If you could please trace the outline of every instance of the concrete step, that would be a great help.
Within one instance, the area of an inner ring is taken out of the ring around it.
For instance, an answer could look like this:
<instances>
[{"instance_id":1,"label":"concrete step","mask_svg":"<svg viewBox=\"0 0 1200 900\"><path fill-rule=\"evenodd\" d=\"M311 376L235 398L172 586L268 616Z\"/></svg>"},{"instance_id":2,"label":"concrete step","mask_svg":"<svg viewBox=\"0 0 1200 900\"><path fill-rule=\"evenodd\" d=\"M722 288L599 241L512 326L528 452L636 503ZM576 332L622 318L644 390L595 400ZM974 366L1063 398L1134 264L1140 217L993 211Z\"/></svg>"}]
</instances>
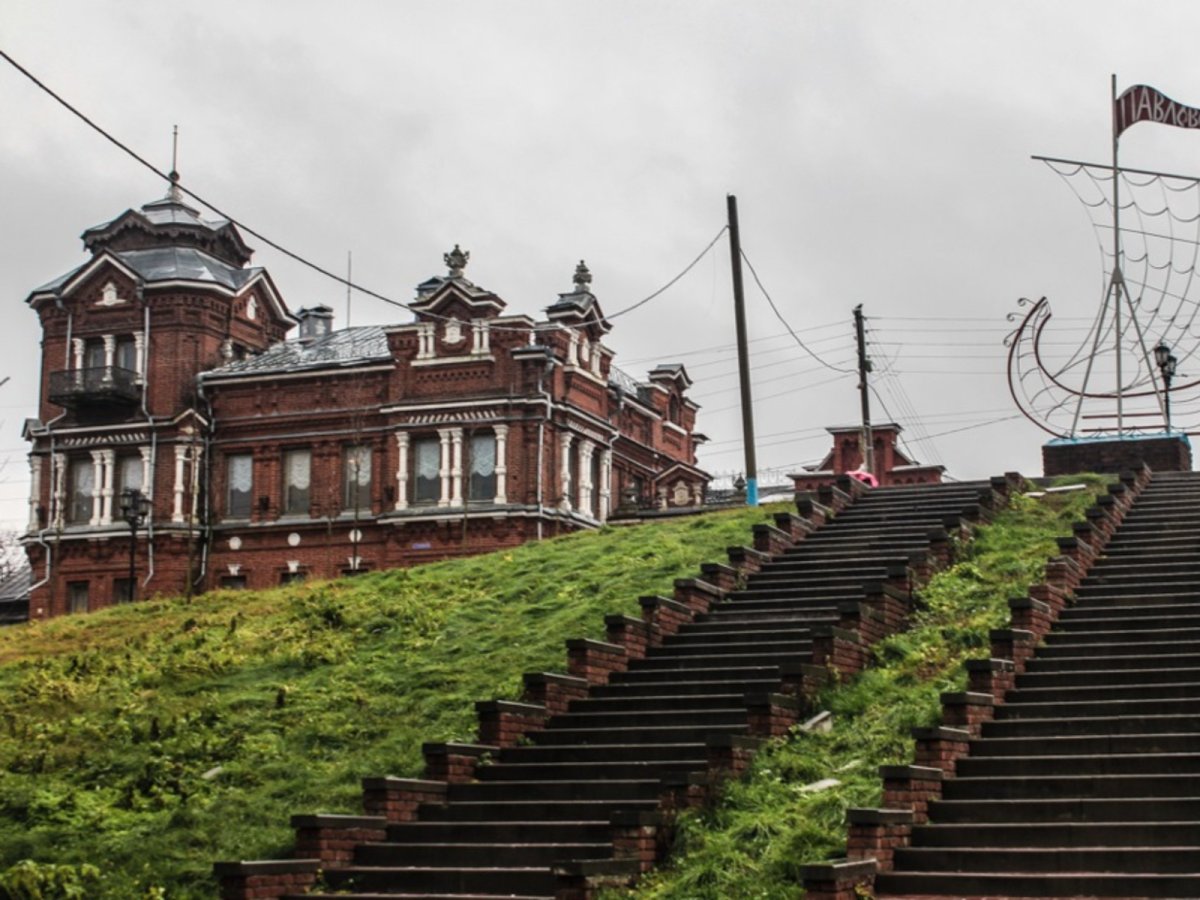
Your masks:
<instances>
[{"instance_id":1,"label":"concrete step","mask_svg":"<svg viewBox=\"0 0 1200 900\"><path fill-rule=\"evenodd\" d=\"M472 843L490 845L507 842L530 843L546 843L563 840L579 843L598 843L611 840L612 826L607 818L600 821L572 821L568 820L544 822L502 821L470 822L438 822L426 821L388 824L387 835L389 843L434 844L459 844Z\"/></svg>"},{"instance_id":2,"label":"concrete step","mask_svg":"<svg viewBox=\"0 0 1200 900\"><path fill-rule=\"evenodd\" d=\"M1146 700L1176 701L1181 700L1200 699L1200 680L1190 682L1182 681L1150 683L1131 683L1100 684L1086 682L1072 686L1064 686L1012 689L1005 696L1005 707L1062 702L1072 703L1087 702ZM1165 670L1172 673L1179 670Z\"/></svg>"},{"instance_id":3,"label":"concrete step","mask_svg":"<svg viewBox=\"0 0 1200 900\"><path fill-rule=\"evenodd\" d=\"M616 800L539 800L534 801L476 802L461 801L445 805L424 805L420 807L420 821L425 822L494 822L507 820L525 822L560 822L599 819L607 820L616 809L642 810L649 811L658 808L657 800L629 797Z\"/></svg>"},{"instance_id":4,"label":"concrete step","mask_svg":"<svg viewBox=\"0 0 1200 900\"><path fill-rule=\"evenodd\" d=\"M1200 775L1200 752L1171 754L1117 754L1052 756L1048 755L1028 756L987 757L973 755L957 760L956 776L970 778L1074 775L1079 776L1102 775L1130 775L1145 774Z\"/></svg>"},{"instance_id":5,"label":"concrete step","mask_svg":"<svg viewBox=\"0 0 1200 900\"><path fill-rule=\"evenodd\" d=\"M1186 732L1147 734L1111 734L1103 732L1097 734L1069 736L1043 735L1028 737L986 737L971 742L971 755L984 757L1031 756L1041 755L1054 756L1121 754L1189 753L1196 751L1196 734Z\"/></svg>"},{"instance_id":6,"label":"concrete step","mask_svg":"<svg viewBox=\"0 0 1200 900\"><path fill-rule=\"evenodd\" d=\"M943 783L943 800L1032 800L1126 798L1134 797L1143 799L1186 796L1189 792L1200 789L1200 784L1193 774L1179 774L1093 775L1025 775L1018 777L956 777Z\"/></svg>"},{"instance_id":7,"label":"concrete step","mask_svg":"<svg viewBox=\"0 0 1200 900\"><path fill-rule=\"evenodd\" d=\"M761 692L778 690L779 678L766 679L680 682L667 683L659 682L631 683L621 682L595 686L590 693L592 699L647 697L656 698L667 696L710 695L725 691Z\"/></svg>"},{"instance_id":8,"label":"concrete step","mask_svg":"<svg viewBox=\"0 0 1200 900\"><path fill-rule=\"evenodd\" d=\"M950 896L967 900L974 898L1086 898L1102 897L1123 898L1200 898L1200 875L1110 874L1076 873L935 873L908 871L881 873L875 881L876 896L880 899L905 896L916 897Z\"/></svg>"},{"instance_id":9,"label":"concrete step","mask_svg":"<svg viewBox=\"0 0 1200 900\"><path fill-rule=\"evenodd\" d=\"M917 847L897 848L895 859L897 869L929 872L942 871L1004 873L1114 873L1197 874L1197 855L1200 851L1200 845L1170 845L1163 847L1128 847L1121 844L1110 847L1044 847L1031 844L1023 847L1009 848L975 848L971 847L939 848Z\"/></svg>"},{"instance_id":10,"label":"concrete step","mask_svg":"<svg viewBox=\"0 0 1200 900\"><path fill-rule=\"evenodd\" d=\"M401 890L412 893L434 891L443 894L474 894L495 895L521 894L536 896L551 896L555 892L556 880L552 869L546 866L528 867L477 867L473 868L414 866L350 866L324 870L324 881L334 891L344 888L359 892L377 891L389 894Z\"/></svg>"},{"instance_id":11,"label":"concrete step","mask_svg":"<svg viewBox=\"0 0 1200 900\"><path fill-rule=\"evenodd\" d=\"M760 660L756 660L757 665L715 665L703 666L644 668L639 667L620 672L615 672L610 676L609 685L656 683L660 684L694 682L706 682L739 683L743 681L774 680L777 684L782 677L778 665L762 665Z\"/></svg>"},{"instance_id":12,"label":"concrete step","mask_svg":"<svg viewBox=\"0 0 1200 900\"><path fill-rule=\"evenodd\" d=\"M1195 666L1197 662L1196 656L1190 653L1179 653L1167 655L1156 653L1149 659L1144 656L1128 655L1057 656L1053 658L1044 657L1040 654L1026 662L1026 673L1089 671L1144 670L1151 667L1158 670L1178 668L1189 669Z\"/></svg>"},{"instance_id":13,"label":"concrete step","mask_svg":"<svg viewBox=\"0 0 1200 900\"><path fill-rule=\"evenodd\" d=\"M534 843L498 842L494 844L455 843L425 844L369 843L358 845L355 851L354 865L380 867L427 866L475 868L480 867L495 867L500 860L506 866L532 867L550 867L556 863L574 859L596 859L611 858L613 850L611 841L595 843L576 843L559 841Z\"/></svg>"},{"instance_id":14,"label":"concrete step","mask_svg":"<svg viewBox=\"0 0 1200 900\"><path fill-rule=\"evenodd\" d=\"M501 749L498 759L501 763L518 765L544 763L558 764L581 763L664 762L677 759L707 760L707 746L704 742L654 744L646 742L631 744L573 744L523 745Z\"/></svg>"},{"instance_id":15,"label":"concrete step","mask_svg":"<svg viewBox=\"0 0 1200 900\"><path fill-rule=\"evenodd\" d=\"M509 763L479 767L475 772L479 782L571 781L590 778L623 781L641 781L661 779L665 774L696 771L706 768L707 762L706 758L685 758L674 760L643 760L616 762L606 760L582 762L535 762L520 764Z\"/></svg>"},{"instance_id":16,"label":"concrete step","mask_svg":"<svg viewBox=\"0 0 1200 900\"><path fill-rule=\"evenodd\" d=\"M1094 717L1027 719L999 719L984 723L982 729L982 737L1061 737L1073 735L1146 735L1190 733L1200 735L1200 717L1184 714L1168 715L1137 715L1110 717Z\"/></svg>"},{"instance_id":17,"label":"concrete step","mask_svg":"<svg viewBox=\"0 0 1200 900\"><path fill-rule=\"evenodd\" d=\"M540 781L493 780L450 784L446 795L450 804L461 802L492 802L549 800L553 801L645 799L656 799L661 792L661 775L645 780L590 779L586 780Z\"/></svg>"},{"instance_id":18,"label":"concrete step","mask_svg":"<svg viewBox=\"0 0 1200 900\"><path fill-rule=\"evenodd\" d=\"M911 844L920 847L1043 847L1068 847L1171 846L1180 840L1182 835L1195 834L1196 822L1131 823L1123 822L1077 823L1072 822L1001 824L931 824L914 827Z\"/></svg>"},{"instance_id":19,"label":"concrete step","mask_svg":"<svg viewBox=\"0 0 1200 900\"><path fill-rule=\"evenodd\" d=\"M737 706L696 710L626 710L611 712L570 712L555 716L546 723L545 733L568 730L654 727L701 727L745 724L747 713L746 707L743 701Z\"/></svg>"},{"instance_id":20,"label":"concrete step","mask_svg":"<svg viewBox=\"0 0 1200 900\"><path fill-rule=\"evenodd\" d=\"M1017 690L1033 689L1050 691L1075 687L1094 687L1101 690L1123 686L1148 686L1182 683L1194 683L1200 680L1200 665L1182 666L1175 668L1147 668L1093 669L1083 668L1061 671L1040 671L1035 667L1018 676L1016 682ZM1157 664L1159 659L1145 660L1147 665Z\"/></svg>"},{"instance_id":21,"label":"concrete step","mask_svg":"<svg viewBox=\"0 0 1200 900\"><path fill-rule=\"evenodd\" d=\"M1186 698L1087 700L1074 701L1066 698L1056 701L1007 703L996 708L995 713L996 720L1059 718L1063 719L1107 717L1175 715L1200 713L1200 697Z\"/></svg>"},{"instance_id":22,"label":"concrete step","mask_svg":"<svg viewBox=\"0 0 1200 900\"><path fill-rule=\"evenodd\" d=\"M706 741L710 736L725 735L746 735L748 726L744 722L739 725L695 725L660 727L617 727L605 729L591 728L570 729L566 728L555 728L532 733L528 738L538 746L587 744L598 745L662 744L667 743L690 743Z\"/></svg>"},{"instance_id":23,"label":"concrete step","mask_svg":"<svg viewBox=\"0 0 1200 900\"><path fill-rule=\"evenodd\" d=\"M723 709L745 708L744 692L722 694L671 694L591 697L572 701L568 710L572 713L606 713L662 711L683 712L697 711L706 712Z\"/></svg>"},{"instance_id":24,"label":"concrete step","mask_svg":"<svg viewBox=\"0 0 1200 900\"><path fill-rule=\"evenodd\" d=\"M1079 657L1103 657L1111 659L1118 657L1131 657L1142 663L1149 654L1153 654L1151 658L1157 657L1159 651L1166 656L1189 656L1193 659L1200 658L1200 640L1183 640L1157 641L1152 645L1127 643L1117 640L1090 642L1057 642L1038 649L1037 656L1038 661L1049 663L1056 659Z\"/></svg>"},{"instance_id":25,"label":"concrete step","mask_svg":"<svg viewBox=\"0 0 1200 900\"><path fill-rule=\"evenodd\" d=\"M1156 798L1102 798L972 799L931 801L929 805L930 820L939 824L1026 823L1100 823L1118 821L1129 823L1183 821L1200 821L1200 787L1193 782L1191 795Z\"/></svg>"}]
</instances>

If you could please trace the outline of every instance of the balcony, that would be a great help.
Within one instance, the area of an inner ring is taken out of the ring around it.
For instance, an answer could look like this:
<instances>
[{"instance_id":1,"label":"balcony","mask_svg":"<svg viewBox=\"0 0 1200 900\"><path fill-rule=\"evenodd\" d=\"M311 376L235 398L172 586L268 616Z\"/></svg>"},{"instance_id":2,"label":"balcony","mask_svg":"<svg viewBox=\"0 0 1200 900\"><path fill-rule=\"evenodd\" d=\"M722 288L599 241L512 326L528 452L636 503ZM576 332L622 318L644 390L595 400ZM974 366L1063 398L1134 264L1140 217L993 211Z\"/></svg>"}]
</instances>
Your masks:
<instances>
[{"instance_id":1,"label":"balcony","mask_svg":"<svg viewBox=\"0 0 1200 900\"><path fill-rule=\"evenodd\" d=\"M54 372L50 374L49 397L51 402L68 409L77 411L92 408L130 407L137 404L141 397L142 386L135 371L113 366L102 366Z\"/></svg>"}]
</instances>

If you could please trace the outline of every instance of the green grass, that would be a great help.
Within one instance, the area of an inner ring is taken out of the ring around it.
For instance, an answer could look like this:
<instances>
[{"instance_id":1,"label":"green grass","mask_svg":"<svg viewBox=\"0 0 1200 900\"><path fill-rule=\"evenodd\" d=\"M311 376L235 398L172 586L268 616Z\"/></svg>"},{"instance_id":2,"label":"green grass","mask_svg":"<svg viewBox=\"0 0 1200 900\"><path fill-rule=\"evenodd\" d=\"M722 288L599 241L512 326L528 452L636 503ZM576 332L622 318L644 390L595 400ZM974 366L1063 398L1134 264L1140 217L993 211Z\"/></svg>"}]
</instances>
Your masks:
<instances>
[{"instance_id":1,"label":"green grass","mask_svg":"<svg viewBox=\"0 0 1200 900\"><path fill-rule=\"evenodd\" d=\"M263 592L218 592L192 600L162 600L0 631L0 898L209 898L216 890L209 873L213 860L290 855L293 812L360 812L359 779L371 775L419 776L421 742L474 738L474 700L517 696L523 671L564 669L566 637L602 636L604 613L638 612L638 595L670 592L673 578L694 575L700 562L722 560L726 545L749 543L749 528L782 506L578 534L481 557Z\"/></svg>"},{"instance_id":2,"label":"green grass","mask_svg":"<svg viewBox=\"0 0 1200 900\"><path fill-rule=\"evenodd\" d=\"M965 687L964 660L988 654L988 630L1008 623L1007 601L1040 580L1045 562L1056 553L1055 538L1067 534L1106 482L1090 476L1062 480L1088 483L1093 491L1050 495L1041 500L1019 497L962 552L959 563L934 577L920 595L926 607L916 615L912 629L876 645L877 665L849 683L826 691L817 705L834 713L834 728L827 734L797 734L791 740L776 742L758 754L747 777L730 784L715 808L681 817L675 862L642 882L634 893L645 900L734 900L738 898L794 898L803 896L799 875L801 865L844 854L846 808L879 805L881 792L878 765L912 762L911 727L937 724L940 714L939 693ZM816 790L809 786L830 779L837 784Z\"/></svg>"}]
</instances>

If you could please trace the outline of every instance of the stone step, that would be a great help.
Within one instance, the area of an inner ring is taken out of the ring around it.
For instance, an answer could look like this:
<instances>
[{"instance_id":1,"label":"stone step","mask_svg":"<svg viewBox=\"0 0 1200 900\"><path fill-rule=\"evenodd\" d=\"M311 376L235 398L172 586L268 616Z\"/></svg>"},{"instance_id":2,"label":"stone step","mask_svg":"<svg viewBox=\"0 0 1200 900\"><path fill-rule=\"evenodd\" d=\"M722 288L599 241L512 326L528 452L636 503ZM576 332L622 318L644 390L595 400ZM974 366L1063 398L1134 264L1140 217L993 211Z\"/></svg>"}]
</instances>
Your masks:
<instances>
[{"instance_id":1,"label":"stone step","mask_svg":"<svg viewBox=\"0 0 1200 900\"><path fill-rule=\"evenodd\" d=\"M620 809L652 811L658 807L658 801L630 797L617 800L557 800L482 802L461 801L445 805L422 805L419 810L420 820L424 822L492 822L508 820L526 822L556 822L600 819L609 820L613 811Z\"/></svg>"},{"instance_id":2,"label":"stone step","mask_svg":"<svg viewBox=\"0 0 1200 900\"><path fill-rule=\"evenodd\" d=\"M1121 775L1025 775L1018 777L956 777L943 783L943 800L1063 799L1084 798L1092 799L1137 797L1141 799L1185 796L1190 792L1200 789L1200 784L1191 773L1177 774Z\"/></svg>"},{"instance_id":3,"label":"stone step","mask_svg":"<svg viewBox=\"0 0 1200 900\"><path fill-rule=\"evenodd\" d=\"M1128 605L1091 605L1068 607L1061 612L1056 628L1066 630L1090 627L1095 624L1103 627L1114 622L1127 622L1131 625L1138 626L1144 621L1157 621L1167 618L1179 617L1189 622L1200 617L1200 607L1181 600L1173 603Z\"/></svg>"},{"instance_id":4,"label":"stone step","mask_svg":"<svg viewBox=\"0 0 1200 900\"><path fill-rule=\"evenodd\" d=\"M540 746L584 744L600 745L615 744L620 745L643 744L690 743L706 741L710 736L725 735L746 735L748 726L744 722L739 725L695 725L660 727L629 727L601 729L593 728L568 729L556 728L531 733L528 739Z\"/></svg>"},{"instance_id":5,"label":"stone step","mask_svg":"<svg viewBox=\"0 0 1200 900\"><path fill-rule=\"evenodd\" d=\"M556 880L552 869L546 866L526 867L477 867L473 868L414 866L349 866L324 870L324 881L334 891L345 888L360 892L380 891L387 893L403 890L411 893L433 891L443 894L470 894L500 895L519 894L538 896L553 896Z\"/></svg>"},{"instance_id":6,"label":"stone step","mask_svg":"<svg viewBox=\"0 0 1200 900\"><path fill-rule=\"evenodd\" d=\"M1051 690L1078 686L1093 687L1100 689L1122 686L1142 686L1165 685L1177 683L1193 683L1200 680L1200 665L1185 667L1187 660L1182 660L1179 668L1146 668L1094 669L1082 668L1060 671L1043 671L1033 668L1018 676L1016 681L1017 689L1022 691L1026 689ZM1156 659L1145 662L1149 664L1160 662Z\"/></svg>"},{"instance_id":7,"label":"stone step","mask_svg":"<svg viewBox=\"0 0 1200 900\"><path fill-rule=\"evenodd\" d=\"M567 820L547 822L503 821L469 822L437 822L427 821L389 824L387 828L388 841L392 843L431 844L459 844L472 843L490 845L507 842L530 843L545 843L561 840L579 843L596 843L611 840L612 825L606 817L599 821L573 821Z\"/></svg>"},{"instance_id":8,"label":"stone step","mask_svg":"<svg viewBox=\"0 0 1200 900\"><path fill-rule=\"evenodd\" d=\"M837 615L840 600L827 598L778 598L774 599L741 599L731 600L711 609L706 620L711 622L726 621L739 621L749 618L773 618L783 614L802 614L816 618ZM861 595L855 599L863 599Z\"/></svg>"},{"instance_id":9,"label":"stone step","mask_svg":"<svg viewBox=\"0 0 1200 900\"><path fill-rule=\"evenodd\" d=\"M782 677L778 664L762 665L760 660L756 660L757 665L718 665L665 668L635 668L611 674L609 685L640 684L672 684L702 682L737 683L743 681L774 680L777 684Z\"/></svg>"},{"instance_id":10,"label":"stone step","mask_svg":"<svg viewBox=\"0 0 1200 900\"><path fill-rule=\"evenodd\" d=\"M507 763L480 767L476 771L476 777L481 782L534 781L568 781L588 778L630 781L642 781L661 778L668 773L689 772L706 768L707 760L702 757L667 760L613 762L606 759L583 762L526 763L522 764Z\"/></svg>"},{"instance_id":11,"label":"stone step","mask_svg":"<svg viewBox=\"0 0 1200 900\"><path fill-rule=\"evenodd\" d=\"M781 634L796 629L810 630L813 625L837 620L836 614L817 616L799 612L791 616L761 614L757 617L744 619L736 616L728 616L718 619L706 617L682 626L676 634L680 637L733 634L742 635L747 639L752 639L763 634Z\"/></svg>"},{"instance_id":12,"label":"stone step","mask_svg":"<svg viewBox=\"0 0 1200 900\"><path fill-rule=\"evenodd\" d=\"M1131 823L1122 822L1076 823L1072 822L1001 824L931 824L914 827L911 844L920 847L1066 847L1171 846L1186 835L1195 834L1196 822Z\"/></svg>"},{"instance_id":13,"label":"stone step","mask_svg":"<svg viewBox=\"0 0 1200 900\"><path fill-rule=\"evenodd\" d=\"M668 727L703 727L745 724L747 713L745 702L736 706L709 708L698 710L647 710L600 712L570 712L555 716L546 723L545 734L563 730L606 730L611 728Z\"/></svg>"},{"instance_id":14,"label":"stone step","mask_svg":"<svg viewBox=\"0 0 1200 900\"><path fill-rule=\"evenodd\" d=\"M1123 898L1200 898L1200 875L1112 874L1072 873L1057 874L1043 873L932 873L908 871L883 873L877 876L875 886L876 898L949 896L971 900L975 898L1089 898L1100 897Z\"/></svg>"},{"instance_id":15,"label":"stone step","mask_svg":"<svg viewBox=\"0 0 1200 900\"><path fill-rule=\"evenodd\" d=\"M1089 628L1078 627L1053 631L1046 636L1046 646L1085 644L1116 644L1141 645L1151 652L1159 644L1173 642L1192 642L1200 640L1200 617L1196 625L1173 619L1156 623L1142 622L1137 624L1127 623L1125 627L1118 627L1117 623L1101 626L1094 625Z\"/></svg>"},{"instance_id":16,"label":"stone step","mask_svg":"<svg viewBox=\"0 0 1200 900\"><path fill-rule=\"evenodd\" d=\"M541 800L560 801L590 800L655 799L661 792L661 775L645 780L598 780L534 781L494 780L449 784L447 794L448 803L475 802L537 801Z\"/></svg>"},{"instance_id":17,"label":"stone step","mask_svg":"<svg viewBox=\"0 0 1200 900\"><path fill-rule=\"evenodd\" d=\"M1155 658L1160 650L1167 656L1189 656L1193 659L1200 658L1200 640L1189 640L1185 638L1180 640L1162 641L1155 642L1152 646L1147 644L1129 644L1119 640L1070 643L1066 642L1049 644L1037 650L1037 660L1049 663L1058 659L1078 657L1104 657L1110 659L1117 657L1132 658L1142 663L1151 652Z\"/></svg>"},{"instance_id":18,"label":"stone step","mask_svg":"<svg viewBox=\"0 0 1200 900\"><path fill-rule=\"evenodd\" d=\"M1049 756L1130 754L1188 753L1196 750L1196 734L1186 732L1164 733L1154 734L1100 734L1068 736L1045 735L1029 737L985 737L971 742L971 755L986 757L1031 756L1044 755Z\"/></svg>"},{"instance_id":19,"label":"stone step","mask_svg":"<svg viewBox=\"0 0 1200 900\"><path fill-rule=\"evenodd\" d=\"M532 867L550 867L556 863L576 859L594 859L611 858L613 850L611 841L596 843L573 843L565 842L533 843L457 844L451 843L429 844L368 843L357 845L353 864L360 866L374 866L391 867L416 866L461 867L465 868L494 867L501 860L505 866Z\"/></svg>"},{"instance_id":20,"label":"stone step","mask_svg":"<svg viewBox=\"0 0 1200 900\"><path fill-rule=\"evenodd\" d=\"M796 580L774 585L761 585L757 582L753 582L745 589L734 591L728 595L726 603L734 604L767 600L786 599L804 600L825 599L832 603L853 599L860 599L864 594L862 583L844 585L835 587L823 586L809 586L802 580Z\"/></svg>"},{"instance_id":21,"label":"stone step","mask_svg":"<svg viewBox=\"0 0 1200 900\"><path fill-rule=\"evenodd\" d=\"M1200 713L1200 696L1189 698L1087 700L1074 701L1066 698L1057 701L1039 702L1007 703L995 708L995 720L1036 719L1058 718L1062 719L1136 716L1148 716L1192 714Z\"/></svg>"},{"instance_id":22,"label":"stone step","mask_svg":"<svg viewBox=\"0 0 1200 900\"><path fill-rule=\"evenodd\" d=\"M1200 735L1200 719L1193 715L1176 714L1172 715L1138 715L1111 717L1094 717L1030 719L997 719L982 724L982 737L1054 737L1074 735L1144 735L1190 733Z\"/></svg>"},{"instance_id":23,"label":"stone step","mask_svg":"<svg viewBox=\"0 0 1200 900\"><path fill-rule=\"evenodd\" d=\"M697 711L706 712L724 709L745 708L745 692L738 693L681 695L673 694L592 697L572 701L569 708L570 713L607 713L669 711L684 712Z\"/></svg>"},{"instance_id":24,"label":"stone step","mask_svg":"<svg viewBox=\"0 0 1200 900\"><path fill-rule=\"evenodd\" d=\"M1026 662L1026 673L1090 671L1144 670L1152 667L1157 670L1178 668L1187 669L1196 665L1197 659L1195 655L1189 653L1168 655L1155 654L1149 659L1143 656L1059 656L1052 658L1044 657L1040 654Z\"/></svg>"},{"instance_id":25,"label":"stone step","mask_svg":"<svg viewBox=\"0 0 1200 900\"><path fill-rule=\"evenodd\" d=\"M1168 583L1158 583L1154 581L1144 581L1135 587L1126 585L1094 585L1082 584L1076 591L1076 601L1081 605L1108 602L1114 602L1126 605L1145 603L1158 604L1170 599L1174 602L1195 604L1200 601L1200 592L1185 586Z\"/></svg>"},{"instance_id":26,"label":"stone step","mask_svg":"<svg viewBox=\"0 0 1200 900\"><path fill-rule=\"evenodd\" d=\"M1182 774L1200 775L1200 752L1188 753L1072 755L1056 756L1047 755L994 757L970 756L959 759L956 765L956 776L969 778L1068 775L1083 776L1087 775Z\"/></svg>"},{"instance_id":27,"label":"stone step","mask_svg":"<svg viewBox=\"0 0 1200 900\"><path fill-rule=\"evenodd\" d=\"M737 647L738 652L713 652L702 654L689 654L681 652L657 652L644 658L632 660L629 665L628 672L641 672L657 670L695 669L705 671L716 665L738 668L766 664L780 665L795 662L808 662L812 646L806 642L778 649L766 648L758 652L748 647Z\"/></svg>"},{"instance_id":28,"label":"stone step","mask_svg":"<svg viewBox=\"0 0 1200 900\"><path fill-rule=\"evenodd\" d=\"M930 820L939 824L976 823L1098 823L1118 821L1129 823L1183 821L1200 821L1200 788L1193 781L1191 795L1153 798L1075 798L934 800L929 805Z\"/></svg>"},{"instance_id":29,"label":"stone step","mask_svg":"<svg viewBox=\"0 0 1200 900\"><path fill-rule=\"evenodd\" d=\"M1005 695L1005 706L1055 702L1060 701L1073 703L1086 701L1175 700L1200 699L1200 680L1188 682L1183 681L1151 683L1124 683L1115 680L1113 684L1097 684L1093 681L1071 686L1065 686L1012 689ZM1180 670L1165 670L1169 672L1177 672Z\"/></svg>"},{"instance_id":30,"label":"stone step","mask_svg":"<svg viewBox=\"0 0 1200 900\"><path fill-rule=\"evenodd\" d=\"M681 758L707 760L707 745L700 741L687 743L662 743L656 744L647 742L623 745L618 743L602 744L574 744L522 745L501 749L498 759L501 763L518 765L544 763L579 763L664 762Z\"/></svg>"},{"instance_id":31,"label":"stone step","mask_svg":"<svg viewBox=\"0 0 1200 900\"><path fill-rule=\"evenodd\" d=\"M589 694L592 699L675 696L715 694L724 691L761 692L777 690L780 681L778 677L771 679L679 682L666 683L660 682L649 682L639 683L619 682L595 686Z\"/></svg>"},{"instance_id":32,"label":"stone step","mask_svg":"<svg viewBox=\"0 0 1200 900\"><path fill-rule=\"evenodd\" d=\"M1023 847L994 849L965 847L945 848L912 847L895 849L895 860L897 869L931 872L935 871L1045 873L1141 873L1170 874L1189 873L1198 874L1196 853L1200 853L1200 844L1170 845L1163 847L1130 847L1120 844L1110 847L1046 847L1030 844Z\"/></svg>"},{"instance_id":33,"label":"stone step","mask_svg":"<svg viewBox=\"0 0 1200 900\"><path fill-rule=\"evenodd\" d=\"M811 628L795 628L788 631L768 636L758 632L749 636L742 632L712 633L688 636L670 636L654 654L654 658L668 658L699 655L715 658L731 654L753 654L757 652L772 656L799 654L808 654L811 650Z\"/></svg>"}]
</instances>

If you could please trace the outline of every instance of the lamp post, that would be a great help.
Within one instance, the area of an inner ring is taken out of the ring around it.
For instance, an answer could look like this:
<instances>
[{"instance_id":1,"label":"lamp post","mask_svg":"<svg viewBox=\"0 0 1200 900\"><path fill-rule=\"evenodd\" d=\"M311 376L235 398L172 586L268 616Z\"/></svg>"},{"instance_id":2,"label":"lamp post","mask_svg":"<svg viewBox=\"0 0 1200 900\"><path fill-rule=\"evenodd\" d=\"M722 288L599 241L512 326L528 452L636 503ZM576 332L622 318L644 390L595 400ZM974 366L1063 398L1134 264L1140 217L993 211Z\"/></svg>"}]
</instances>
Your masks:
<instances>
[{"instance_id":1,"label":"lamp post","mask_svg":"<svg viewBox=\"0 0 1200 900\"><path fill-rule=\"evenodd\" d=\"M130 526L129 579L129 602L134 602L136 591L136 545L137 529L144 523L150 512L150 499L137 489L128 488L121 491L119 506L123 520Z\"/></svg>"},{"instance_id":2,"label":"lamp post","mask_svg":"<svg viewBox=\"0 0 1200 900\"><path fill-rule=\"evenodd\" d=\"M1164 387L1164 410L1167 433L1171 431L1170 402L1170 392L1172 380L1176 371L1177 359L1171 352L1171 348L1161 341L1154 349L1155 361L1159 368Z\"/></svg>"}]
</instances>

